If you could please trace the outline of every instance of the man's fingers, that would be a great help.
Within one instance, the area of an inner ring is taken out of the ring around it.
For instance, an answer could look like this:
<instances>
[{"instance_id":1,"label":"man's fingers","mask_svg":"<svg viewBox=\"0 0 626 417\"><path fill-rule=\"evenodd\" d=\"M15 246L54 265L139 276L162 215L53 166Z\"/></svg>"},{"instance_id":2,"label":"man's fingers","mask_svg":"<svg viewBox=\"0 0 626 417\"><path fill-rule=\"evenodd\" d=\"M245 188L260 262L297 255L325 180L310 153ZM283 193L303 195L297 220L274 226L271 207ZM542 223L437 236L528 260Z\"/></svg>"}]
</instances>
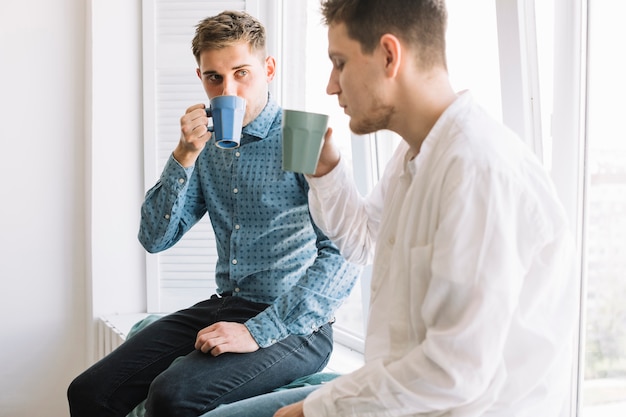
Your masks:
<instances>
[{"instance_id":1,"label":"man's fingers","mask_svg":"<svg viewBox=\"0 0 626 417\"><path fill-rule=\"evenodd\" d=\"M200 140L202 146L208 139L207 135L208 131L208 123L209 119L205 110L204 104L198 104L188 108L180 120L181 131L183 140L188 143L193 143Z\"/></svg>"},{"instance_id":2,"label":"man's fingers","mask_svg":"<svg viewBox=\"0 0 626 417\"><path fill-rule=\"evenodd\" d=\"M222 354L223 353L228 352L226 345L220 345L213 347L209 352L212 356L216 357Z\"/></svg>"},{"instance_id":3,"label":"man's fingers","mask_svg":"<svg viewBox=\"0 0 626 417\"><path fill-rule=\"evenodd\" d=\"M196 344L196 349L202 351L203 353L207 353L211 351L220 345L225 342L220 338L214 338L206 337L202 336L197 339Z\"/></svg>"},{"instance_id":4,"label":"man's fingers","mask_svg":"<svg viewBox=\"0 0 626 417\"><path fill-rule=\"evenodd\" d=\"M199 331L196 341L195 348L205 353L210 352L215 356L226 352L241 353L248 353L258 350L259 346L250 334L247 328L242 323L226 322L218 322Z\"/></svg>"}]
</instances>

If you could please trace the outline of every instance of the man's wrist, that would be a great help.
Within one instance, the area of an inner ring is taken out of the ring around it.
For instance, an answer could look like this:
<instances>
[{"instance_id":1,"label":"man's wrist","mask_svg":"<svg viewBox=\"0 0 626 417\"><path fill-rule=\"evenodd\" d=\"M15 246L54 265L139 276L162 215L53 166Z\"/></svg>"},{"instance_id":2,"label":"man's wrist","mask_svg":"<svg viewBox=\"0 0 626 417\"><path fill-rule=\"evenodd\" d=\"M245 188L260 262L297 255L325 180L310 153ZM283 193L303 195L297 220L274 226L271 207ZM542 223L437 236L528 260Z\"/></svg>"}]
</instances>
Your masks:
<instances>
[{"instance_id":1,"label":"man's wrist","mask_svg":"<svg viewBox=\"0 0 626 417\"><path fill-rule=\"evenodd\" d=\"M178 145L176 149L173 151L172 155L177 162L184 168L192 167L195 163L201 151L191 151L185 150L182 146Z\"/></svg>"}]
</instances>

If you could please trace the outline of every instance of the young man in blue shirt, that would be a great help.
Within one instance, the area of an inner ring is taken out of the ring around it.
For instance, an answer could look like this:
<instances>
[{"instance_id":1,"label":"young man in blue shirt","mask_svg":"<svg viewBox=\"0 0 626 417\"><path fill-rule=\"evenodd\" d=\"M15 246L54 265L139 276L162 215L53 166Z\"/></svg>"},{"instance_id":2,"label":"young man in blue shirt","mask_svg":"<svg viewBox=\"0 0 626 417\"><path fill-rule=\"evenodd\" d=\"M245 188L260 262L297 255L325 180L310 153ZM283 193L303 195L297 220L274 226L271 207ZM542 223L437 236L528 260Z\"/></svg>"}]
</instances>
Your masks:
<instances>
[{"instance_id":1,"label":"young man in blue shirt","mask_svg":"<svg viewBox=\"0 0 626 417\"><path fill-rule=\"evenodd\" d=\"M200 22L191 46L198 64L197 74L209 99L223 95L236 95L246 100L241 147L228 150L218 148L207 126L209 121L203 103L190 106L180 120L181 136L156 185L147 192L141 212L139 239L148 252L159 252L172 246L207 212L215 233L218 256L215 277L219 293L187 309L170 314L147 327L74 380L68 391L72 417L124 416L146 397L146 416L197 416L222 404L264 393L324 368L332 351L332 323L334 313L352 288L360 269L345 261L334 244L317 228L310 218L307 199L308 185L303 175L283 171L281 167L281 108L270 97L268 86L275 74L275 59L265 53L265 29L258 21L245 13L228 11Z\"/></svg>"}]
</instances>

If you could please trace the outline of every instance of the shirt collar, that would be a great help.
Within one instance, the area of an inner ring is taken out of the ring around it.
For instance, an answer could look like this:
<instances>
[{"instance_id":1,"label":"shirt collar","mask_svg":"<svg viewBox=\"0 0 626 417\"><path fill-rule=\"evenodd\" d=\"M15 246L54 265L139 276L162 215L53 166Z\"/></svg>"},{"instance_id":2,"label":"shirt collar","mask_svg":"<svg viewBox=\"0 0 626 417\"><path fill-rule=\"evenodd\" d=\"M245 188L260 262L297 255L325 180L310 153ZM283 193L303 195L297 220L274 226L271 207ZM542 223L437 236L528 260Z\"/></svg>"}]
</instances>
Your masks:
<instances>
[{"instance_id":1,"label":"shirt collar","mask_svg":"<svg viewBox=\"0 0 626 417\"><path fill-rule=\"evenodd\" d=\"M273 99L270 93L268 96L268 100L266 105L260 114L250 123L243 128L243 133L263 139L268 136L270 129L280 110L280 108L277 103Z\"/></svg>"},{"instance_id":2,"label":"shirt collar","mask_svg":"<svg viewBox=\"0 0 626 417\"><path fill-rule=\"evenodd\" d=\"M418 154L413 158L410 150L407 151L404 160L404 169L412 174L416 172L417 167L425 158L429 158L435 152L437 148L441 149L446 146L450 136L448 132L452 126L473 101L472 93L468 90L463 90L457 94L457 98L448 106L440 116L422 143Z\"/></svg>"}]
</instances>

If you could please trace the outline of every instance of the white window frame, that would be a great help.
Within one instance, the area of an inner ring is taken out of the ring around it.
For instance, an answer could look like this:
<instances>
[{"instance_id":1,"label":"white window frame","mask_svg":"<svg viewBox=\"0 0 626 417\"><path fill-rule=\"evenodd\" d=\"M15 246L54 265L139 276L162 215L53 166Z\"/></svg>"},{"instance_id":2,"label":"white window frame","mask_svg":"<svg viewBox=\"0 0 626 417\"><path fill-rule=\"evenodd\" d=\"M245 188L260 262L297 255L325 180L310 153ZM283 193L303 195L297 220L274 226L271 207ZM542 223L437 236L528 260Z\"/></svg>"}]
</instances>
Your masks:
<instances>
[{"instance_id":1,"label":"white window frame","mask_svg":"<svg viewBox=\"0 0 626 417\"><path fill-rule=\"evenodd\" d=\"M525 140L538 157L543 160L542 124L540 106L539 76L537 54L537 45L534 6L534 1L516 0L497 0L496 5L500 67L500 76L503 122Z\"/></svg>"},{"instance_id":2,"label":"white window frame","mask_svg":"<svg viewBox=\"0 0 626 417\"><path fill-rule=\"evenodd\" d=\"M552 136L552 153L551 174L557 190L567 212L576 243L576 256L575 275L579 278L580 288L579 330L576 336L576 346L578 346L578 358L572 369L572 385L569 415L574 416L580 415L581 409L584 351L584 318L585 306L584 299L586 278L584 274L584 244L583 221L585 159L586 108L587 0L554 0L555 29L554 36L554 75L553 79L554 97L551 132Z\"/></svg>"},{"instance_id":3,"label":"white window frame","mask_svg":"<svg viewBox=\"0 0 626 417\"><path fill-rule=\"evenodd\" d=\"M584 358L584 299L581 295L585 293L584 260L584 238L583 227L585 135L587 6L586 0L553 0L554 18L552 93L553 100L550 120L542 120L541 115L536 29L533 0L496 0L499 31L503 117L505 124L528 140L528 144L549 169L557 191L567 213L576 244L576 262L573 280L580 282L579 297L579 330L574 338L579 351L572 368L569 409L563 410L563 416L578 416L581 410L582 362ZM546 159L544 152L549 145L551 159ZM549 124L549 129L542 129L542 123Z\"/></svg>"}]
</instances>

